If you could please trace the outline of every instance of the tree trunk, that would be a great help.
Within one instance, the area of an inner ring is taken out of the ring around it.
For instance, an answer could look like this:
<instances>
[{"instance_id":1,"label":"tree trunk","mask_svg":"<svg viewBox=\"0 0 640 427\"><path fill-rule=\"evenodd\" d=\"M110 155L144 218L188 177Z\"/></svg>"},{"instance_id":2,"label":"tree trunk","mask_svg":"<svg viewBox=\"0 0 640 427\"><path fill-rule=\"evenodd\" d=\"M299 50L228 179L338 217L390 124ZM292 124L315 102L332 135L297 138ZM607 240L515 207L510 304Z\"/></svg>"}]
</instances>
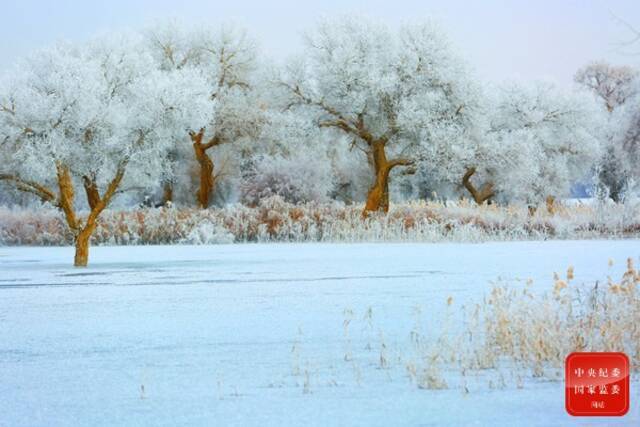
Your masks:
<instances>
[{"instance_id":1,"label":"tree trunk","mask_svg":"<svg viewBox=\"0 0 640 427\"><path fill-rule=\"evenodd\" d=\"M387 170L386 173L383 169L376 171L376 180L368 192L367 199L364 210L363 216L367 216L369 212L373 212L378 211L388 213L389 205L388 183L389 179Z\"/></svg>"},{"instance_id":2,"label":"tree trunk","mask_svg":"<svg viewBox=\"0 0 640 427\"><path fill-rule=\"evenodd\" d=\"M208 207L211 193L214 188L214 165L212 161L209 157L206 152L211 147L218 145L223 141L216 135L203 145L202 141L204 134L204 127L198 133L190 132L190 136L192 141L195 155L200 167L200 171L199 188L196 195L199 207L205 209Z\"/></svg>"},{"instance_id":3,"label":"tree trunk","mask_svg":"<svg viewBox=\"0 0 640 427\"><path fill-rule=\"evenodd\" d=\"M169 181L167 181L164 186L163 193L162 206L166 206L171 203L173 203L173 183Z\"/></svg>"},{"instance_id":4,"label":"tree trunk","mask_svg":"<svg viewBox=\"0 0 640 427\"><path fill-rule=\"evenodd\" d=\"M363 211L362 216L366 218L370 212L388 212L389 208L389 179L391 170L397 166L413 166L414 162L410 159L398 158L389 161L386 156L385 149L386 139L378 139L372 141L370 145L373 162L375 176L375 180L367 195L367 200Z\"/></svg>"},{"instance_id":5,"label":"tree trunk","mask_svg":"<svg viewBox=\"0 0 640 427\"><path fill-rule=\"evenodd\" d=\"M93 232L95 228L95 223L92 225L87 224L80 232L76 238L75 243L75 248L74 267L86 267L88 262L90 239Z\"/></svg>"},{"instance_id":6,"label":"tree trunk","mask_svg":"<svg viewBox=\"0 0 640 427\"><path fill-rule=\"evenodd\" d=\"M76 221L74 227L69 226L76 232L74 266L77 267L86 267L88 262L90 239L97 225L97 221L101 213L109 204L119 187L124 175L127 161L123 161L119 164L115 175L108 185L106 190L101 197L97 187L94 183L91 190L87 190L88 203L91 205L91 210L83 227Z\"/></svg>"},{"instance_id":7,"label":"tree trunk","mask_svg":"<svg viewBox=\"0 0 640 427\"><path fill-rule=\"evenodd\" d=\"M493 183L490 182L483 185L481 189L477 190L471 181L471 177L475 174L477 168L473 167L469 167L463 177L462 181L463 185L469 192L472 196L475 202L480 205L494 197L495 193L493 189Z\"/></svg>"},{"instance_id":8,"label":"tree trunk","mask_svg":"<svg viewBox=\"0 0 640 427\"><path fill-rule=\"evenodd\" d=\"M553 196L547 196L546 200L545 198L546 207L548 212L553 215L555 212L555 197Z\"/></svg>"},{"instance_id":9,"label":"tree trunk","mask_svg":"<svg viewBox=\"0 0 640 427\"><path fill-rule=\"evenodd\" d=\"M389 196L388 189L390 168L389 169L385 151L384 144L375 142L372 145L373 163L375 176L375 180L368 193L363 215L365 218L371 212L378 211L388 213L389 205Z\"/></svg>"},{"instance_id":10,"label":"tree trunk","mask_svg":"<svg viewBox=\"0 0 640 427\"><path fill-rule=\"evenodd\" d=\"M213 189L214 182L213 173L214 166L212 161L206 153L202 146L194 144L194 149L197 160L200 166L200 171L199 188L197 192L197 200L199 207L206 209L209 205L210 195Z\"/></svg>"}]
</instances>

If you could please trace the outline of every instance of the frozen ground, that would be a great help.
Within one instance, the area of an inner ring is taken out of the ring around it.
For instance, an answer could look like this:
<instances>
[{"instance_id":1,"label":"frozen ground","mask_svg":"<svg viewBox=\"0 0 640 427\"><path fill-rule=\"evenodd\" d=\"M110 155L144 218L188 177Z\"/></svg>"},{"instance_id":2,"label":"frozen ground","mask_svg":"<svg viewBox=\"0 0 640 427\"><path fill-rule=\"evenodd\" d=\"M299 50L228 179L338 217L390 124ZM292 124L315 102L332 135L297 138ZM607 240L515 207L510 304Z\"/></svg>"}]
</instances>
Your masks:
<instances>
[{"instance_id":1,"label":"frozen ground","mask_svg":"<svg viewBox=\"0 0 640 427\"><path fill-rule=\"evenodd\" d=\"M0 426L137 425L431 425L640 425L640 386L633 382L630 413L622 419L574 419L565 414L562 382L526 380L522 390L508 383L506 388L491 389L482 377L467 395L458 387L435 391L419 389L393 361L401 357L418 310L427 328L440 329L439 319L450 296L455 307L482 299L491 281L501 277L508 281L531 278L539 289L550 289L552 273L574 265L577 281L592 282L622 273L625 258L640 256L640 241L566 241L471 244L300 244L139 247L93 247L88 270L71 269L72 248L0 247ZM389 348L390 368L379 369L381 341ZM610 258L616 261L612 269L606 265ZM345 361L345 353L352 353L352 360ZM350 328L345 338L345 320Z\"/></svg>"}]
</instances>

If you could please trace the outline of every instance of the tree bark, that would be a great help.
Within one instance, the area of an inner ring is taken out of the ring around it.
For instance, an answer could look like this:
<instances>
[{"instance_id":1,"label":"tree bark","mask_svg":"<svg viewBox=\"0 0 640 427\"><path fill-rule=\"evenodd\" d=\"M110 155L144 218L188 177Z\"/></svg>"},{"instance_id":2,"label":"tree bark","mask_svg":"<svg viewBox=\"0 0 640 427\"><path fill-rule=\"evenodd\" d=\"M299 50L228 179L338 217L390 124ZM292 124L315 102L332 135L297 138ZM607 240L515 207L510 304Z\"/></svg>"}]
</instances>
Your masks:
<instances>
[{"instance_id":1,"label":"tree bark","mask_svg":"<svg viewBox=\"0 0 640 427\"><path fill-rule=\"evenodd\" d=\"M389 161L386 156L385 147L386 140L376 140L371 143L375 180L368 193L366 203L362 215L363 217L367 217L370 212L388 212L389 206L389 176L392 169L397 166L409 166L413 164L412 160L399 158Z\"/></svg>"},{"instance_id":2,"label":"tree bark","mask_svg":"<svg viewBox=\"0 0 640 427\"><path fill-rule=\"evenodd\" d=\"M468 191L472 196L475 202L479 205L490 199L495 196L493 185L491 182L484 184L480 190L476 189L471 181L471 177L476 173L476 167L469 167L465 173L462 180L463 185Z\"/></svg>"},{"instance_id":3,"label":"tree bark","mask_svg":"<svg viewBox=\"0 0 640 427\"><path fill-rule=\"evenodd\" d=\"M85 190L87 200L90 210L94 209L97 204L99 203L100 199L99 191L94 179L84 176L83 179L83 183Z\"/></svg>"},{"instance_id":4,"label":"tree bark","mask_svg":"<svg viewBox=\"0 0 640 427\"><path fill-rule=\"evenodd\" d=\"M163 206L167 206L168 204L173 203L173 182L169 181L166 181L163 190L163 195L162 204Z\"/></svg>"},{"instance_id":5,"label":"tree bark","mask_svg":"<svg viewBox=\"0 0 640 427\"><path fill-rule=\"evenodd\" d=\"M379 143L373 145L372 150L375 179L373 184L368 193L363 215L363 216L367 216L369 212L379 211L388 212L389 205L388 182L389 174L388 163L385 152L384 145Z\"/></svg>"},{"instance_id":6,"label":"tree bark","mask_svg":"<svg viewBox=\"0 0 640 427\"><path fill-rule=\"evenodd\" d=\"M91 235L92 235L96 225L94 221L92 224L87 223L85 227L79 232L75 239L75 248L74 267L86 267L88 263L89 249Z\"/></svg>"},{"instance_id":7,"label":"tree bark","mask_svg":"<svg viewBox=\"0 0 640 427\"><path fill-rule=\"evenodd\" d=\"M553 215L555 212L555 197L553 196L547 196L545 200L546 206L548 212Z\"/></svg>"},{"instance_id":8,"label":"tree bark","mask_svg":"<svg viewBox=\"0 0 640 427\"><path fill-rule=\"evenodd\" d=\"M210 196L212 192L214 184L213 174L214 166L212 161L200 144L194 144L195 155L200 167L199 187L196 195L199 208L206 209L209 205Z\"/></svg>"},{"instance_id":9,"label":"tree bark","mask_svg":"<svg viewBox=\"0 0 640 427\"><path fill-rule=\"evenodd\" d=\"M75 194L73 184L70 173L69 168L65 165L61 163L56 163L57 174L57 178L59 190L58 202L57 203L59 207L63 212L68 225L73 232L76 233L79 227L75 212L74 200Z\"/></svg>"},{"instance_id":10,"label":"tree bark","mask_svg":"<svg viewBox=\"0 0 640 427\"><path fill-rule=\"evenodd\" d=\"M197 202L199 207L205 209L209 206L210 196L214 189L215 182L214 175L214 164L206 152L210 148L221 143L220 139L216 135L205 144L201 142L204 136L204 128L197 133L190 131L190 136L193 142L194 153L200 167L199 188L196 194Z\"/></svg>"}]
</instances>

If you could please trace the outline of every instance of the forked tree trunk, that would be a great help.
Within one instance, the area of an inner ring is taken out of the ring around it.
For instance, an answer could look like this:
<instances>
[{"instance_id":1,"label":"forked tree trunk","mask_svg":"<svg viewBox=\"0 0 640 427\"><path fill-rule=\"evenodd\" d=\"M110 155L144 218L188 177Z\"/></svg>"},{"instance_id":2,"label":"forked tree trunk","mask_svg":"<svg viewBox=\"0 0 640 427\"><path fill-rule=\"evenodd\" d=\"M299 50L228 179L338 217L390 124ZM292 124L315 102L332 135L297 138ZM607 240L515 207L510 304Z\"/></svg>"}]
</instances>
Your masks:
<instances>
[{"instance_id":1,"label":"forked tree trunk","mask_svg":"<svg viewBox=\"0 0 640 427\"><path fill-rule=\"evenodd\" d=\"M463 186L466 188L473 198L476 203L480 205L494 197L495 193L493 187L493 183L489 182L484 184L480 190L476 189L471 181L471 177L477 172L475 167L468 168L463 177L462 182Z\"/></svg>"},{"instance_id":2,"label":"forked tree trunk","mask_svg":"<svg viewBox=\"0 0 640 427\"><path fill-rule=\"evenodd\" d=\"M109 184L104 194L100 196L97 186L94 183L95 192L92 192L95 199L90 203L91 209L89 214L84 224L80 225L77 221L69 225L75 233L75 248L74 267L86 267L88 262L90 239L97 225L97 221L102 211L108 206L120 184L124 176L126 164L126 162L122 162L119 166L114 177Z\"/></svg>"},{"instance_id":3,"label":"forked tree trunk","mask_svg":"<svg viewBox=\"0 0 640 427\"><path fill-rule=\"evenodd\" d=\"M85 189L88 203L90 207L90 212L84 224L77 219L74 203L75 190L69 167L58 161L55 165L58 190L58 195L46 187L33 181L25 180L18 176L12 175L0 174L0 180L6 180L15 183L18 189L35 195L45 202L50 202L63 211L67 224L74 236L75 251L74 266L79 267L84 267L88 264L89 245L91 236L96 227L98 218L101 213L109 204L123 179L128 159L123 159L118 166L115 175L109 184L104 194L100 195L94 179L83 177L83 182Z\"/></svg>"},{"instance_id":4,"label":"forked tree trunk","mask_svg":"<svg viewBox=\"0 0 640 427\"><path fill-rule=\"evenodd\" d=\"M389 208L389 178L391 170L397 166L408 166L413 165L413 160L399 158L392 160L387 160L385 149L386 140L374 140L370 145L372 151L375 180L368 193L366 203L362 215L363 217L367 217L370 212L388 212Z\"/></svg>"}]
</instances>

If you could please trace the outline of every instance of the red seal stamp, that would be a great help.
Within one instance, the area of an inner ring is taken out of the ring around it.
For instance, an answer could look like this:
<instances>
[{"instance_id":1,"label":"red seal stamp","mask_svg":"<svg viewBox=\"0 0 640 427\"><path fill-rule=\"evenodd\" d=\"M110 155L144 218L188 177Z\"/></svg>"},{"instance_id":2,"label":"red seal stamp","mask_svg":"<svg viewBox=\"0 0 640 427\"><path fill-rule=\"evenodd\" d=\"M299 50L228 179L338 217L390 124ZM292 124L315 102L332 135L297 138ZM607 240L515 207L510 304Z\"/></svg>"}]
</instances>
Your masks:
<instances>
[{"instance_id":1,"label":"red seal stamp","mask_svg":"<svg viewBox=\"0 0 640 427\"><path fill-rule=\"evenodd\" d=\"M573 416L623 416L629 411L629 388L630 380L629 359L624 353L612 352L574 352L567 357L565 363L565 406L568 413Z\"/></svg>"}]
</instances>

